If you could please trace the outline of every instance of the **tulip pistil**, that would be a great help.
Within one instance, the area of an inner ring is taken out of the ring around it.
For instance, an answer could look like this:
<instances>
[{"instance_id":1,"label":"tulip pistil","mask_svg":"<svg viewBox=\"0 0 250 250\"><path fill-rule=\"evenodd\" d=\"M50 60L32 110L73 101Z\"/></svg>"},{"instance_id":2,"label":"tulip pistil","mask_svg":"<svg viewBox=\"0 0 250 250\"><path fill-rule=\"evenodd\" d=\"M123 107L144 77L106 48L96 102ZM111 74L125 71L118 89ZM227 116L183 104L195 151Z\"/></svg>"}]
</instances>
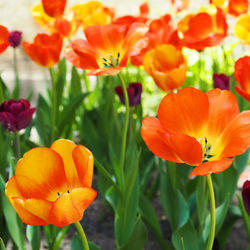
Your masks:
<instances>
[{"instance_id":1,"label":"tulip pistil","mask_svg":"<svg viewBox=\"0 0 250 250\"><path fill-rule=\"evenodd\" d=\"M108 55L108 57L103 57L102 60L103 58L103 63L104 67L115 67L119 66L120 54L120 53L119 51L116 58L112 55Z\"/></svg>"}]
</instances>

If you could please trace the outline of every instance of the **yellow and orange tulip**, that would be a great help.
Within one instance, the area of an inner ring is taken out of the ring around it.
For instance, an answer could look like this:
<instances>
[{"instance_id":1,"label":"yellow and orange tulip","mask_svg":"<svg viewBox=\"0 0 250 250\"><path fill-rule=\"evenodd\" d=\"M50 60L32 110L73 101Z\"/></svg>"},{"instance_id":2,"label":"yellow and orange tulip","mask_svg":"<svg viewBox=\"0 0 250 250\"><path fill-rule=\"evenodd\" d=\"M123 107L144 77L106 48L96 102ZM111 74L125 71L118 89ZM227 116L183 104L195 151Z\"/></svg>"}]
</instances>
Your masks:
<instances>
[{"instance_id":1,"label":"yellow and orange tulip","mask_svg":"<svg viewBox=\"0 0 250 250\"><path fill-rule=\"evenodd\" d=\"M239 17L235 25L234 32L237 38L238 37L243 43L250 44L250 13L246 13L248 14L244 14Z\"/></svg>"},{"instance_id":2,"label":"yellow and orange tulip","mask_svg":"<svg viewBox=\"0 0 250 250\"><path fill-rule=\"evenodd\" d=\"M114 13L113 9L107 7L102 4L101 2L97 1L89 1L89 2L81 4L77 4L71 7L69 10L73 12L78 25L81 25L83 30L86 27L96 25L102 25L109 24L113 21Z\"/></svg>"},{"instance_id":3,"label":"yellow and orange tulip","mask_svg":"<svg viewBox=\"0 0 250 250\"><path fill-rule=\"evenodd\" d=\"M173 162L184 163L194 166L196 166L189 176L198 175L207 175L224 171L231 165L234 160L232 157L242 154L247 150L250 145L250 111L246 111L239 113L238 103L234 95L230 91L226 90L214 89L204 94L201 90L190 87L185 87L176 93L172 92L164 97L159 106L158 113L158 118L152 117L147 117L143 119L141 131L142 137L146 144L153 153L159 157Z\"/></svg>"},{"instance_id":4,"label":"yellow and orange tulip","mask_svg":"<svg viewBox=\"0 0 250 250\"><path fill-rule=\"evenodd\" d=\"M60 55L62 47L62 41L63 43L61 36L58 34L54 34L50 35L41 33L42 34L37 34L35 38L33 43L29 43L25 41L22 44L25 51L28 56L36 63L41 66L49 68L53 66L57 63L58 63L60 59Z\"/></svg>"},{"instance_id":5,"label":"yellow and orange tulip","mask_svg":"<svg viewBox=\"0 0 250 250\"><path fill-rule=\"evenodd\" d=\"M140 23L133 23L129 29L126 25L114 25L116 24L91 26L87 27L84 31L86 40L78 39L70 43L65 50L64 57L78 68L92 70L88 75L116 75L121 69L127 65L128 57L139 54L141 50L147 45L147 39L144 34L148 31L148 27L144 24Z\"/></svg>"},{"instance_id":6,"label":"yellow and orange tulip","mask_svg":"<svg viewBox=\"0 0 250 250\"><path fill-rule=\"evenodd\" d=\"M143 63L145 71L153 78L158 87L164 91L169 92L174 90L178 88L184 84L186 78L187 68L187 62L184 56L181 51L174 46L170 44L162 44L153 49L146 53L143 59Z\"/></svg>"},{"instance_id":7,"label":"yellow and orange tulip","mask_svg":"<svg viewBox=\"0 0 250 250\"><path fill-rule=\"evenodd\" d=\"M196 14L190 14L185 17L179 21L178 25L178 29L181 39L183 46L200 51L207 47L217 46L227 35L227 31L228 27L224 13L220 8L213 6L215 5L209 5L211 6L201 8L200 12Z\"/></svg>"},{"instance_id":8,"label":"yellow and orange tulip","mask_svg":"<svg viewBox=\"0 0 250 250\"><path fill-rule=\"evenodd\" d=\"M6 184L5 191L7 197L14 208L24 223L35 226L52 224L56 226L61 227L81 220L86 209L96 197L96 191L91 188L93 172L93 155L88 149L81 145L76 145L68 140L62 139L54 142L50 148L42 147L38 147L31 150L24 154L23 158L19 160L16 167L15 174Z\"/></svg>"},{"instance_id":9,"label":"yellow and orange tulip","mask_svg":"<svg viewBox=\"0 0 250 250\"><path fill-rule=\"evenodd\" d=\"M10 43L8 42L9 36L9 32L7 28L1 25L0 26L0 54L5 51L5 50L9 45Z\"/></svg>"},{"instance_id":10,"label":"yellow and orange tulip","mask_svg":"<svg viewBox=\"0 0 250 250\"><path fill-rule=\"evenodd\" d=\"M54 18L47 15L44 10L41 3L34 5L31 10L32 16L39 26L46 31L47 31L52 34L54 33L58 33L63 37L69 38L73 36L76 32L78 27L75 19L74 14L72 11L68 11L61 16Z\"/></svg>"},{"instance_id":11,"label":"yellow and orange tulip","mask_svg":"<svg viewBox=\"0 0 250 250\"><path fill-rule=\"evenodd\" d=\"M236 81L240 86L240 87L236 85L235 88L235 89L239 95L240 95L244 98L249 102L250 102L250 56L246 56L237 60L235 64L234 77Z\"/></svg>"}]
</instances>

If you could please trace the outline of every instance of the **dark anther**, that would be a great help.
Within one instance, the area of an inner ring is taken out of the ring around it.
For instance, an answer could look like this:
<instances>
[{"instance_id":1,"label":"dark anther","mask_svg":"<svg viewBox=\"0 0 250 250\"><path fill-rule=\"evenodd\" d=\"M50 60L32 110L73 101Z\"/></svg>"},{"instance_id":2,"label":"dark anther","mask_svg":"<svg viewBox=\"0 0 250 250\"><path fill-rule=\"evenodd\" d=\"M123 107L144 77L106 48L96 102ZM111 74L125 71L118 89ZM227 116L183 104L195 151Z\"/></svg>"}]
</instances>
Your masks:
<instances>
[{"instance_id":1,"label":"dark anther","mask_svg":"<svg viewBox=\"0 0 250 250\"><path fill-rule=\"evenodd\" d=\"M207 144L207 139L205 137L205 144Z\"/></svg>"},{"instance_id":2,"label":"dark anther","mask_svg":"<svg viewBox=\"0 0 250 250\"><path fill-rule=\"evenodd\" d=\"M60 194L61 193L57 192L58 196L60 196Z\"/></svg>"},{"instance_id":3,"label":"dark anther","mask_svg":"<svg viewBox=\"0 0 250 250\"><path fill-rule=\"evenodd\" d=\"M118 59L120 56L120 52L118 52Z\"/></svg>"},{"instance_id":4,"label":"dark anther","mask_svg":"<svg viewBox=\"0 0 250 250\"><path fill-rule=\"evenodd\" d=\"M107 62L107 59L105 58L102 59L106 62Z\"/></svg>"},{"instance_id":5,"label":"dark anther","mask_svg":"<svg viewBox=\"0 0 250 250\"><path fill-rule=\"evenodd\" d=\"M68 193L70 193L68 189L67 192Z\"/></svg>"}]
</instances>

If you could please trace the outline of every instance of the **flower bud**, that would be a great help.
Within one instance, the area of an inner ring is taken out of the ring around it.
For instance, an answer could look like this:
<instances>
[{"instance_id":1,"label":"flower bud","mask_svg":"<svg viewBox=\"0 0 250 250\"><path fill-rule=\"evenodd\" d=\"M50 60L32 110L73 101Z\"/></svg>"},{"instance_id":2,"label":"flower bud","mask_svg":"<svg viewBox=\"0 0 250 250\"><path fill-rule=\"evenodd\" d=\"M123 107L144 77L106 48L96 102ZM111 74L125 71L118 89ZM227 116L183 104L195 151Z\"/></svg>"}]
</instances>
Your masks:
<instances>
[{"instance_id":1,"label":"flower bud","mask_svg":"<svg viewBox=\"0 0 250 250\"><path fill-rule=\"evenodd\" d=\"M214 88L218 88L222 90L230 90L230 77L224 74L220 74L214 73L213 76L213 82Z\"/></svg>"},{"instance_id":2,"label":"flower bud","mask_svg":"<svg viewBox=\"0 0 250 250\"><path fill-rule=\"evenodd\" d=\"M9 36L8 40L10 44L10 46L12 46L14 48L18 47L20 45L22 38L22 32L18 31L13 31L9 33Z\"/></svg>"}]
</instances>

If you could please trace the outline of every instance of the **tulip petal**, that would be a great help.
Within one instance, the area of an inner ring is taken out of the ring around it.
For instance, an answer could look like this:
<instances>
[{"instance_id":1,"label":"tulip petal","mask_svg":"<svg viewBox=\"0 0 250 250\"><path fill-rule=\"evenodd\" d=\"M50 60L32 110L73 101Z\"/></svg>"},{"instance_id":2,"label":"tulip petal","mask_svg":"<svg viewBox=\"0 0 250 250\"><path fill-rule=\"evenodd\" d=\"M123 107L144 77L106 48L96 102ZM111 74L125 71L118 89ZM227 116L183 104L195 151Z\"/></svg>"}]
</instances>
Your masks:
<instances>
[{"instance_id":1,"label":"tulip petal","mask_svg":"<svg viewBox=\"0 0 250 250\"><path fill-rule=\"evenodd\" d=\"M170 133L177 134L187 134L193 137L198 138L203 137L200 135L204 134L204 130L208 117L209 104L206 94L199 90L191 87L185 87L187 88L180 89L177 94L172 92L164 97L159 106L158 113L159 119L164 128Z\"/></svg>"},{"instance_id":2,"label":"tulip petal","mask_svg":"<svg viewBox=\"0 0 250 250\"><path fill-rule=\"evenodd\" d=\"M91 188L75 188L77 189L73 189L70 193L66 193L61 196L57 199L52 207L49 218L50 222L55 225L61 227L81 220L83 216L83 214L85 210L91 203L94 200L96 196L96 191Z\"/></svg>"},{"instance_id":3,"label":"tulip petal","mask_svg":"<svg viewBox=\"0 0 250 250\"><path fill-rule=\"evenodd\" d=\"M81 186L81 183L80 183L77 171L73 158L72 154L74 149L76 148L76 144L69 140L64 139L60 139L60 140L55 141L51 146L50 148L59 154L63 160L65 174L67 179L67 182L69 186L69 188L73 188L79 186Z\"/></svg>"},{"instance_id":4,"label":"tulip petal","mask_svg":"<svg viewBox=\"0 0 250 250\"><path fill-rule=\"evenodd\" d=\"M49 224L48 222L29 212L25 207L25 200L18 198L14 198L13 201L13 206L19 216L23 222L23 223L34 226L46 225Z\"/></svg>"},{"instance_id":5,"label":"tulip petal","mask_svg":"<svg viewBox=\"0 0 250 250\"><path fill-rule=\"evenodd\" d=\"M15 197L18 197L23 198L21 192L20 192L16 182L16 180L15 176L12 176L8 181L6 184L5 189L5 193L11 204L13 205L13 199L11 198Z\"/></svg>"},{"instance_id":6,"label":"tulip petal","mask_svg":"<svg viewBox=\"0 0 250 250\"><path fill-rule=\"evenodd\" d=\"M38 147L31 150L24 154L23 158L18 161L16 169L15 174L17 185L21 193L24 198L30 198L41 199L54 200L57 195L57 191L62 189L66 183L66 179L63 164L62 158L54 151L50 149L43 147Z\"/></svg>"},{"instance_id":7,"label":"tulip petal","mask_svg":"<svg viewBox=\"0 0 250 250\"><path fill-rule=\"evenodd\" d=\"M79 146L75 147L72 153L73 158L78 175L80 181L84 187L91 187L93 174L94 161L92 153L85 147L81 145L77 145Z\"/></svg>"},{"instance_id":8,"label":"tulip petal","mask_svg":"<svg viewBox=\"0 0 250 250\"><path fill-rule=\"evenodd\" d=\"M250 101L250 93L247 93L247 91L243 90L240 89L239 86L236 85L235 88L236 92L241 96L247 100L249 103Z\"/></svg>"},{"instance_id":9,"label":"tulip petal","mask_svg":"<svg viewBox=\"0 0 250 250\"><path fill-rule=\"evenodd\" d=\"M207 133L205 133L209 135L208 141L212 144L213 144L211 141L215 142L219 137L225 128L228 124L239 112L238 104L236 99L232 92L228 91L222 91L219 89L214 89L208 92L207 91L207 95L209 100L209 117L208 122Z\"/></svg>"},{"instance_id":10,"label":"tulip petal","mask_svg":"<svg viewBox=\"0 0 250 250\"><path fill-rule=\"evenodd\" d=\"M236 116L228 125L223 132L223 133L218 141L217 146L216 144L217 149L216 149L220 158L236 156L241 154L245 152L248 148L250 144L250 111L244 111Z\"/></svg>"},{"instance_id":11,"label":"tulip petal","mask_svg":"<svg viewBox=\"0 0 250 250\"><path fill-rule=\"evenodd\" d=\"M225 158L220 160L214 161L209 161L201 164L194 168L190 175L191 178L193 175L200 176L208 175L212 173L218 173L223 171L230 167L234 159Z\"/></svg>"},{"instance_id":12,"label":"tulip petal","mask_svg":"<svg viewBox=\"0 0 250 250\"><path fill-rule=\"evenodd\" d=\"M23 112L20 113L17 117L17 129L19 130L27 127L30 123L32 119L33 113L35 112L36 108L30 108L32 109L28 109Z\"/></svg>"}]
</instances>

